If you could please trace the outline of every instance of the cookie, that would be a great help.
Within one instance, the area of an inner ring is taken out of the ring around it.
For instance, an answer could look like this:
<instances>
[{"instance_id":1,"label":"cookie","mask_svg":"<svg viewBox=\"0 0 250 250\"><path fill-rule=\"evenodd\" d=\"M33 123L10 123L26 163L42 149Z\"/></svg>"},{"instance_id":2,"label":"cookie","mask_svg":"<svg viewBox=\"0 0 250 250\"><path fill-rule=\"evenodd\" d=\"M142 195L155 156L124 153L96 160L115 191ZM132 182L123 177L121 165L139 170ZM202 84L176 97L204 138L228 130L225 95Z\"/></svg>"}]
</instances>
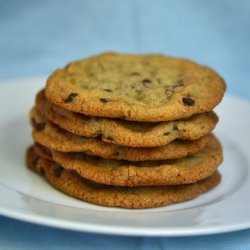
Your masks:
<instances>
[{"instance_id":1,"label":"cookie","mask_svg":"<svg viewBox=\"0 0 250 250\"><path fill-rule=\"evenodd\" d=\"M211 175L217 168L222 161L222 149L217 139L214 136L203 149L192 155L182 158L170 160L135 162L103 159L98 157L88 156L83 153L64 153L52 150L52 156L53 160L64 167L64 168L76 171L80 176L98 183L117 186L144 186L167 185L172 185L194 183Z\"/></svg>"},{"instance_id":2,"label":"cookie","mask_svg":"<svg viewBox=\"0 0 250 250\"><path fill-rule=\"evenodd\" d=\"M32 134L34 140L45 147L64 152L84 152L85 154L98 156L104 158L121 160L140 161L152 160L173 159L183 157L196 152L203 148L212 137L212 135L206 135L199 139L192 141L176 140L164 146L158 147L139 147L135 148L116 145L107 143L97 138L90 138L77 136L65 131L48 121L47 121L42 117L37 109L33 109L31 112L33 129ZM44 124L43 129L37 128L37 124Z\"/></svg>"},{"instance_id":3,"label":"cookie","mask_svg":"<svg viewBox=\"0 0 250 250\"><path fill-rule=\"evenodd\" d=\"M193 199L201 194L210 190L218 185L221 179L220 174L216 171L212 176L193 184L174 186L143 187L129 188L100 185L89 181L79 176L72 171L66 170L54 162L38 157L31 147L27 152L27 164L29 168L45 177L52 186L65 193L76 198L99 205L112 207L133 208L144 208L157 207Z\"/></svg>"},{"instance_id":4,"label":"cookie","mask_svg":"<svg viewBox=\"0 0 250 250\"><path fill-rule=\"evenodd\" d=\"M47 160L53 161L51 150L49 148L45 147L40 144L36 142L34 142L33 147L33 149L36 155Z\"/></svg>"},{"instance_id":5,"label":"cookie","mask_svg":"<svg viewBox=\"0 0 250 250\"><path fill-rule=\"evenodd\" d=\"M62 109L57 106L49 104L44 97L41 91L37 96L36 101L39 111L55 124L73 134L88 137L95 137L100 136L102 140L109 143L132 147L152 147L165 145L176 139L196 140L212 131L218 122L218 118L215 113L211 112L197 115L183 120L157 123L143 123L127 121L119 119L111 119L88 117Z\"/></svg>"},{"instance_id":6,"label":"cookie","mask_svg":"<svg viewBox=\"0 0 250 250\"><path fill-rule=\"evenodd\" d=\"M195 114L211 111L222 99L226 87L222 78L210 68L203 66L189 60L158 55L129 55L113 53L106 53L71 63L64 68L56 71L48 78L46 86L46 96L50 102L59 106L65 109L91 116L96 116L116 118L120 118L133 121L144 121L153 122L177 120L189 117Z\"/></svg>"}]
</instances>

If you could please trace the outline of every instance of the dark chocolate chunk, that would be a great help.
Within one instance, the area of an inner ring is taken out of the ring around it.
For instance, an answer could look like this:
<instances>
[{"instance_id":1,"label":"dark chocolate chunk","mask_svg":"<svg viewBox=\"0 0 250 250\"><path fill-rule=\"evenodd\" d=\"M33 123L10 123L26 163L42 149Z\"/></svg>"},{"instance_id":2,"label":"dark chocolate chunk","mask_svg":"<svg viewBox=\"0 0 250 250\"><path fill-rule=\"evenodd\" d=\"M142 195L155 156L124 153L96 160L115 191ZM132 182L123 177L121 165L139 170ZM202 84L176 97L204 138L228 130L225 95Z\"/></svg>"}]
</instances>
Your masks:
<instances>
[{"instance_id":1,"label":"dark chocolate chunk","mask_svg":"<svg viewBox=\"0 0 250 250\"><path fill-rule=\"evenodd\" d=\"M36 167L37 164L40 158L39 156L35 156L37 157L33 158L32 162L32 166L35 167Z\"/></svg>"},{"instance_id":2,"label":"dark chocolate chunk","mask_svg":"<svg viewBox=\"0 0 250 250\"><path fill-rule=\"evenodd\" d=\"M36 119L32 117L31 121L32 123L33 128L37 131L41 131L45 128L46 124L45 122L40 122L40 123L36 121Z\"/></svg>"},{"instance_id":3,"label":"dark chocolate chunk","mask_svg":"<svg viewBox=\"0 0 250 250\"><path fill-rule=\"evenodd\" d=\"M145 87L147 87L153 82L151 80L147 79L143 79L142 82Z\"/></svg>"},{"instance_id":4,"label":"dark chocolate chunk","mask_svg":"<svg viewBox=\"0 0 250 250\"><path fill-rule=\"evenodd\" d=\"M100 101L103 103L107 103L109 100L105 98L100 98Z\"/></svg>"},{"instance_id":5,"label":"dark chocolate chunk","mask_svg":"<svg viewBox=\"0 0 250 250\"><path fill-rule=\"evenodd\" d=\"M175 124L174 123L173 130L178 131L178 126Z\"/></svg>"},{"instance_id":6,"label":"dark chocolate chunk","mask_svg":"<svg viewBox=\"0 0 250 250\"><path fill-rule=\"evenodd\" d=\"M102 89L107 92L112 92L112 90L110 89Z\"/></svg>"},{"instance_id":7,"label":"dark chocolate chunk","mask_svg":"<svg viewBox=\"0 0 250 250\"><path fill-rule=\"evenodd\" d=\"M56 177L60 177L63 171L63 166L62 168L59 164L54 170L54 174Z\"/></svg>"},{"instance_id":8,"label":"dark chocolate chunk","mask_svg":"<svg viewBox=\"0 0 250 250\"><path fill-rule=\"evenodd\" d=\"M71 93L68 97L68 98L64 100L64 103L68 103L72 102L75 98L75 97L79 95L76 93Z\"/></svg>"},{"instance_id":9,"label":"dark chocolate chunk","mask_svg":"<svg viewBox=\"0 0 250 250\"><path fill-rule=\"evenodd\" d=\"M182 101L184 104L184 105L188 106L192 106L196 103L195 102L192 98L188 97L184 97L183 96Z\"/></svg>"},{"instance_id":10,"label":"dark chocolate chunk","mask_svg":"<svg viewBox=\"0 0 250 250\"><path fill-rule=\"evenodd\" d=\"M101 140L102 138L102 134L100 134L94 138L98 139L96 140Z\"/></svg>"}]
</instances>

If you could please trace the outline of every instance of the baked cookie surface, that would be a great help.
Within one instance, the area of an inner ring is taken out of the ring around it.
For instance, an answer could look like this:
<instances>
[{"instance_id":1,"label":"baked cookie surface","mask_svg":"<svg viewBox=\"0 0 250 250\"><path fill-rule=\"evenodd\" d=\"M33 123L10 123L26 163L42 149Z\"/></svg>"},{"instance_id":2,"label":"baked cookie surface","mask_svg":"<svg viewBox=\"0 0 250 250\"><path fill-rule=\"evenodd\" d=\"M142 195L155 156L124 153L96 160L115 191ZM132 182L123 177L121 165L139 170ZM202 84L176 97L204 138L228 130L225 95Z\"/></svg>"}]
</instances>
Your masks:
<instances>
[{"instance_id":1,"label":"baked cookie surface","mask_svg":"<svg viewBox=\"0 0 250 250\"><path fill-rule=\"evenodd\" d=\"M51 75L47 81L46 88L46 95L49 101L65 109L91 116L100 116L118 118L135 121L148 121L152 122L176 120L186 118L198 113L202 113L210 111L221 101L226 87L224 82L220 76L210 68L202 66L189 60L175 58L159 55L130 55L111 53L107 53L91 57L84 60L73 62L64 68L56 71Z\"/></svg>"},{"instance_id":2,"label":"baked cookie surface","mask_svg":"<svg viewBox=\"0 0 250 250\"><path fill-rule=\"evenodd\" d=\"M193 184L173 186L143 187L129 188L100 185L96 183L88 181L81 177L80 177L73 171L66 170L54 162L38 157L32 148L28 148L26 156L27 166L32 170L43 176L50 184L59 190L69 195L82 200L99 205L115 207L130 208L145 208L156 207L171 204L196 198L199 195L210 190L219 184L221 179L220 175L217 171L211 176L203 180Z\"/></svg>"}]
</instances>

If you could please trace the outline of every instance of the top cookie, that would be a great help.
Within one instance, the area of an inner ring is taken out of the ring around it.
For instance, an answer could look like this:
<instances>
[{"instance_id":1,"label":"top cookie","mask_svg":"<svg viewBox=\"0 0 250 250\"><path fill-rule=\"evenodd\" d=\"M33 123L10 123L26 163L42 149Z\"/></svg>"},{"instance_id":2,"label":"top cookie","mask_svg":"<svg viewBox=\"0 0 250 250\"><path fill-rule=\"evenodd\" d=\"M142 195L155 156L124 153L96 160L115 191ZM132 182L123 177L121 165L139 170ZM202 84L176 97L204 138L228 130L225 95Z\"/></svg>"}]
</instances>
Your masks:
<instances>
[{"instance_id":1,"label":"top cookie","mask_svg":"<svg viewBox=\"0 0 250 250\"><path fill-rule=\"evenodd\" d=\"M65 67L54 72L49 78L46 85L46 95L50 102L55 104L65 109L91 116L99 116L117 118L136 121L148 121L152 122L176 120L188 117L194 114L210 111L221 101L226 87L222 78L215 72L209 68L185 59L180 59L158 55L130 55L111 53L107 53L88 58L84 60L74 62Z\"/></svg>"}]
</instances>

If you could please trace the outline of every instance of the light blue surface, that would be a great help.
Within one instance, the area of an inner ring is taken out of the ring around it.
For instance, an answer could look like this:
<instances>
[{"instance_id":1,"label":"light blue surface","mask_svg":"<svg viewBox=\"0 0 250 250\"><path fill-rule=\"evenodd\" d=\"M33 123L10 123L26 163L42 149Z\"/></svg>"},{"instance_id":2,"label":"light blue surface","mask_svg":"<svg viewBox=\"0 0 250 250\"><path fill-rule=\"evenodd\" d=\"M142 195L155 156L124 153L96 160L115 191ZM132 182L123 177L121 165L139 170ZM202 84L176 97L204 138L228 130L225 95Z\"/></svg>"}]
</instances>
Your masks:
<instances>
[{"instance_id":1,"label":"light blue surface","mask_svg":"<svg viewBox=\"0 0 250 250\"><path fill-rule=\"evenodd\" d=\"M0 0L0 80L27 76L48 75L56 68L63 66L69 61L108 50L124 52L143 53L155 52L190 58L214 68L224 77L228 85L228 92L250 99L250 28L250 1L246 0L228 1L219 0L205 1L194 0L190 1L173 0L169 1L159 0L145 1L141 0L67 1L52 0L36 1L8 1ZM106 236L73 232L29 224L6 218L0 216L0 250L5 249L250 249L250 230L212 236L171 238L142 238Z\"/></svg>"}]
</instances>

